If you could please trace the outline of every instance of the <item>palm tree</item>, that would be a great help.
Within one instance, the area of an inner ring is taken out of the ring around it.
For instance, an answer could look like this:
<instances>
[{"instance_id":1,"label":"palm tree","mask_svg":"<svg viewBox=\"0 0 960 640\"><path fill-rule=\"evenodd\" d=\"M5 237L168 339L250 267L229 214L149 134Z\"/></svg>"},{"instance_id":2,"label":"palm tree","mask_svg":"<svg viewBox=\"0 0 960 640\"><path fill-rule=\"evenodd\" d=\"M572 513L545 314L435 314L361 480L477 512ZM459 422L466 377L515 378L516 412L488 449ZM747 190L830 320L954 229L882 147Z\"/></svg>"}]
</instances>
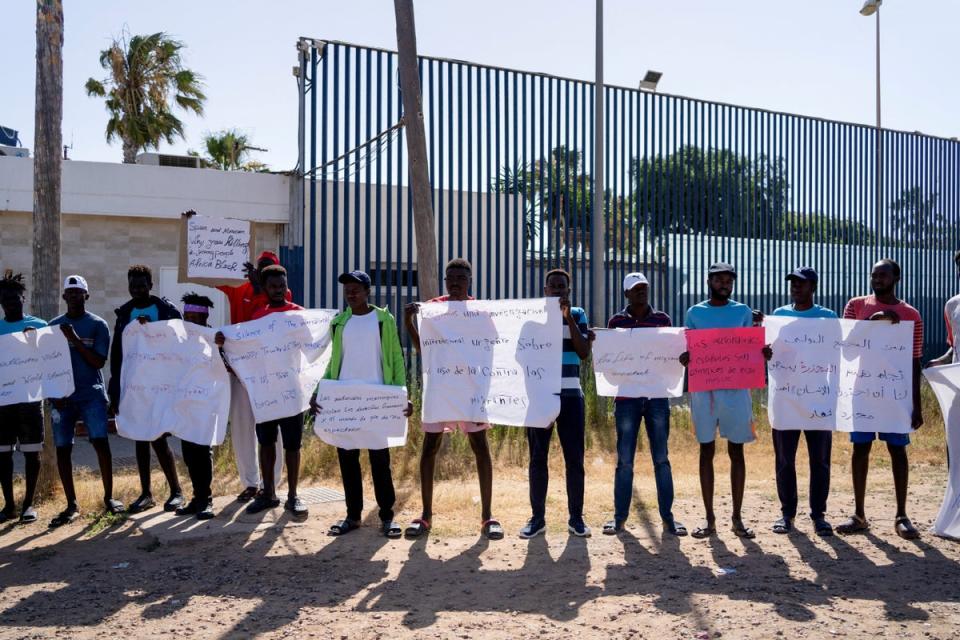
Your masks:
<instances>
[{"instance_id":1,"label":"palm tree","mask_svg":"<svg viewBox=\"0 0 960 640\"><path fill-rule=\"evenodd\" d=\"M118 137L123 142L123 163L134 163L139 150L157 147L162 139L169 143L184 136L184 123L173 114L173 105L202 116L205 96L201 89L201 76L183 66L180 54L184 44L169 37L166 33L159 32L151 35L116 38L108 49L101 51L99 64L110 73L104 80L88 79L85 86L89 96L105 97L105 104L110 116L106 128L106 137L109 142Z\"/></svg>"},{"instance_id":2,"label":"palm tree","mask_svg":"<svg viewBox=\"0 0 960 640\"><path fill-rule=\"evenodd\" d=\"M206 156L201 158L201 162L205 167L226 170L235 170L255 172L268 171L268 166L260 161L250 158L250 151L265 151L267 150L252 145L249 136L235 129L230 129L205 135L203 140ZM190 155L200 155L194 151L189 151Z\"/></svg>"}]
</instances>

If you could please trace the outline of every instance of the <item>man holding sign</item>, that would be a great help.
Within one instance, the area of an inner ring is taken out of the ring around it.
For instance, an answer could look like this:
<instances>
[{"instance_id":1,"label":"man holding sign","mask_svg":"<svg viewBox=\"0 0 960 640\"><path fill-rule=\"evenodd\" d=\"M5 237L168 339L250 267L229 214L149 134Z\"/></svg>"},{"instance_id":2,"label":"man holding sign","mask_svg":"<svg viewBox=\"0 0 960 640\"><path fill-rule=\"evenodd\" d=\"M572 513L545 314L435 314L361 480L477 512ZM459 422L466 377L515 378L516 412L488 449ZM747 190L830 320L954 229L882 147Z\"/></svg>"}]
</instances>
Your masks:
<instances>
[{"instance_id":1,"label":"man holding sign","mask_svg":"<svg viewBox=\"0 0 960 640\"><path fill-rule=\"evenodd\" d=\"M691 533L696 538L706 538L716 533L715 515L713 507L715 438L718 428L721 436L728 440L728 453L731 462L732 516L733 531L738 537L755 538L755 532L744 525L741 514L746 474L743 445L756 440L750 391L744 388L734 389L720 389L690 393L691 416L700 448L700 484L706 515L706 520ZM753 326L753 312L748 306L730 299L736 278L736 272L732 264L716 263L709 267L707 283L710 298L688 309L686 316L686 328L695 330L702 329L746 328ZM690 351L682 353L679 360L689 371ZM768 347L762 347L763 355L768 360L772 354Z\"/></svg>"},{"instance_id":2,"label":"man holding sign","mask_svg":"<svg viewBox=\"0 0 960 640\"><path fill-rule=\"evenodd\" d=\"M902 320L913 322L913 413L911 421L912 430L918 429L923 423L920 400L921 359L923 348L923 322L918 310L896 297L896 286L901 276L900 266L894 260L882 259L874 265L871 272L871 283L872 295L854 298L846 304L843 315L845 319L898 322ZM919 538L919 532L905 513L908 488L909 466L906 446L910 443L909 435L904 433L880 433L878 438L885 442L890 455L896 495L895 531L901 538L914 539ZM852 471L855 500L855 513L846 521L837 527L838 532L844 534L863 532L870 528L865 516L864 503L869 464L869 457L873 442L879 435L867 432L851 432L850 437L853 444Z\"/></svg>"}]
</instances>

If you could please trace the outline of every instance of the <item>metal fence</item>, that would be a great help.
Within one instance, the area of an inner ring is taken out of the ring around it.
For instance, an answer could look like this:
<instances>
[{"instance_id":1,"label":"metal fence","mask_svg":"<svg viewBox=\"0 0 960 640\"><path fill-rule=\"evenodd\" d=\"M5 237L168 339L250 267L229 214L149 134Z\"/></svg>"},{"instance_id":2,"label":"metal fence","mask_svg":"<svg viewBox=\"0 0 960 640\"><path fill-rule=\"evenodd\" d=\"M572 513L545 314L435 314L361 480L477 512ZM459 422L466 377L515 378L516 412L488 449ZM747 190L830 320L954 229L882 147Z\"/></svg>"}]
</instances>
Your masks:
<instances>
[{"instance_id":1,"label":"metal fence","mask_svg":"<svg viewBox=\"0 0 960 640\"><path fill-rule=\"evenodd\" d=\"M740 272L734 297L764 311L789 301L784 275L796 266L811 265L820 271L822 302L840 311L846 298L869 293L868 269L877 258L892 257L903 267L899 296L918 307L926 321L926 350L931 355L946 344L941 305L957 290L952 254L960 245L960 143L924 135L858 125L613 86L605 86L605 215L608 251L603 261L591 258L594 127L592 82L421 56L420 69L440 268L452 257L465 257L474 265L474 294L484 299L540 296L545 271L560 266L572 272L576 302L586 307L592 324L600 325L624 303L619 283L628 271L643 270L652 282L652 302L681 324L687 306L706 296L706 267L715 260L731 261ZM404 303L417 299L417 266L396 54L382 49L303 39L301 43L301 167L304 175L303 218L290 225L282 252L295 290L308 306L341 307L337 274L362 267L374 278L374 303L388 306L399 317ZM592 268L605 268L605 308L589 308Z\"/></svg>"}]
</instances>

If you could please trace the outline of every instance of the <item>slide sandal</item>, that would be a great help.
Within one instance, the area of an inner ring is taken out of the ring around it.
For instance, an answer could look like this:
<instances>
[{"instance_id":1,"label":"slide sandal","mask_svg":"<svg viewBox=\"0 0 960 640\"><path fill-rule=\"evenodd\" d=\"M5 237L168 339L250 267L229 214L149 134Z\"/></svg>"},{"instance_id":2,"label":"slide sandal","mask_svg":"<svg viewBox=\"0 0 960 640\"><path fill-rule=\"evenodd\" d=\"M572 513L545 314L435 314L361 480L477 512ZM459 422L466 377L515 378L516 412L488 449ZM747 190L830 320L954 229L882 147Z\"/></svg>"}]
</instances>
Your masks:
<instances>
[{"instance_id":1,"label":"slide sandal","mask_svg":"<svg viewBox=\"0 0 960 640\"><path fill-rule=\"evenodd\" d=\"M333 525L329 528L328 533L329 536L338 536L343 535L358 528L360 525L356 522L348 519L344 519Z\"/></svg>"},{"instance_id":2,"label":"slide sandal","mask_svg":"<svg viewBox=\"0 0 960 640\"><path fill-rule=\"evenodd\" d=\"M429 533L431 526L430 521L421 518L413 520L409 526L405 530L404 535L408 538L418 538L425 534Z\"/></svg>"},{"instance_id":3,"label":"slide sandal","mask_svg":"<svg viewBox=\"0 0 960 640\"><path fill-rule=\"evenodd\" d=\"M488 540L501 540L504 536L504 531L500 522L494 519L490 519L483 522L481 528L481 532L485 535Z\"/></svg>"}]
</instances>

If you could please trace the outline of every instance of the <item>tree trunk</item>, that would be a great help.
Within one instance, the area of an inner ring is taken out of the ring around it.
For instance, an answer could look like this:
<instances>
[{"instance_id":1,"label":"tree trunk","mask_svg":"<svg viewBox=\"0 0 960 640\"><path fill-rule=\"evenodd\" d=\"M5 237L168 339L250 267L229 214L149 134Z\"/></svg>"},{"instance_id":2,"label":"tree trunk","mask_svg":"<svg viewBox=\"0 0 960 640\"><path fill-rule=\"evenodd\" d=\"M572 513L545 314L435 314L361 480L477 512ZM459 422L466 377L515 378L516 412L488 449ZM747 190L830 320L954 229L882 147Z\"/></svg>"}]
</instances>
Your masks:
<instances>
[{"instance_id":1,"label":"tree trunk","mask_svg":"<svg viewBox=\"0 0 960 640\"><path fill-rule=\"evenodd\" d=\"M138 150L137 145L131 140L125 137L123 139L123 163L130 164L135 164Z\"/></svg>"},{"instance_id":2,"label":"tree trunk","mask_svg":"<svg viewBox=\"0 0 960 640\"><path fill-rule=\"evenodd\" d=\"M60 296L60 206L61 194L62 146L63 11L62 0L38 0L36 27L36 74L34 164L33 237L31 313L48 320L58 315ZM38 496L50 496L55 485L56 469L52 434L47 410L46 429Z\"/></svg>"}]
</instances>

